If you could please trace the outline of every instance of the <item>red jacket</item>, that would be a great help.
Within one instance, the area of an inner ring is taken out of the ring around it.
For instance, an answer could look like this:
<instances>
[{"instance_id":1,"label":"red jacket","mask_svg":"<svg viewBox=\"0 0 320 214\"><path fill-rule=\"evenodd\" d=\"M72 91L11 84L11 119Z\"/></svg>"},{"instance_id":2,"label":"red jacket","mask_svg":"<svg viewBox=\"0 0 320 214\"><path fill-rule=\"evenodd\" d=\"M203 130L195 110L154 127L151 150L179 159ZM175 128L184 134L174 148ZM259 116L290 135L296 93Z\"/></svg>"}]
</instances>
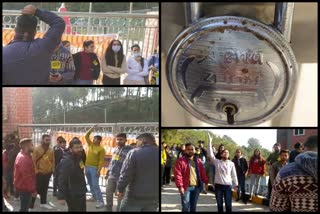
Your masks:
<instances>
[{"instance_id":1,"label":"red jacket","mask_svg":"<svg viewBox=\"0 0 320 214\"><path fill-rule=\"evenodd\" d=\"M34 166L31 155L21 152L17 155L14 166L14 184L17 190L20 191L29 192L33 193L36 192L36 176Z\"/></svg>"},{"instance_id":2,"label":"red jacket","mask_svg":"<svg viewBox=\"0 0 320 214\"><path fill-rule=\"evenodd\" d=\"M176 161L174 169L174 173L176 186L180 189L182 187L183 187L185 191L189 186L190 178L190 170L188 161L189 161L187 157L181 157ZM207 185L208 181L208 178L206 174L200 159L197 159L198 168L200 171L200 175L202 182L206 183Z\"/></svg>"},{"instance_id":3,"label":"red jacket","mask_svg":"<svg viewBox=\"0 0 320 214\"><path fill-rule=\"evenodd\" d=\"M247 173L254 174L259 174L263 175L265 172L265 162L266 164L265 160L261 160L261 161L255 158L251 158L249 164L249 172Z\"/></svg>"}]
</instances>

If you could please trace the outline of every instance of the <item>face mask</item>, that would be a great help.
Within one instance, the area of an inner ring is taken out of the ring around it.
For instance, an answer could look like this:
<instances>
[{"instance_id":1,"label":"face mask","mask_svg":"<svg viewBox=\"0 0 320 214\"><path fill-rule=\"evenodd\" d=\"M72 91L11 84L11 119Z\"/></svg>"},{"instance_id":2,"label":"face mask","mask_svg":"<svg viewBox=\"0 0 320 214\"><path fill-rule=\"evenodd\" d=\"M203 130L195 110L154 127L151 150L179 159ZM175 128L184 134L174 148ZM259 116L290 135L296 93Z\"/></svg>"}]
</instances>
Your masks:
<instances>
[{"instance_id":1,"label":"face mask","mask_svg":"<svg viewBox=\"0 0 320 214\"><path fill-rule=\"evenodd\" d=\"M122 46L112 46L112 50L117 53L118 52L120 51L121 47Z\"/></svg>"},{"instance_id":2,"label":"face mask","mask_svg":"<svg viewBox=\"0 0 320 214\"><path fill-rule=\"evenodd\" d=\"M139 52L135 53L133 53L133 57L140 57L141 55L141 53Z\"/></svg>"}]
</instances>

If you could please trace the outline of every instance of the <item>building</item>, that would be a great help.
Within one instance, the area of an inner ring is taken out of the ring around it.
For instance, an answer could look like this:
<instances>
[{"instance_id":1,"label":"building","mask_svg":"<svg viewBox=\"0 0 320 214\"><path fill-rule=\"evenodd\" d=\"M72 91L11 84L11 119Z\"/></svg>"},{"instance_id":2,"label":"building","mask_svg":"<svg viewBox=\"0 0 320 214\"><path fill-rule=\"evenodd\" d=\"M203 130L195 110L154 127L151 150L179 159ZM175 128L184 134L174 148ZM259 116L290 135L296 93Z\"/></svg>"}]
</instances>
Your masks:
<instances>
[{"instance_id":1,"label":"building","mask_svg":"<svg viewBox=\"0 0 320 214\"><path fill-rule=\"evenodd\" d=\"M3 87L2 90L2 122L2 139L8 134L15 132L13 131L18 131L17 124L32 124L32 88L25 88Z\"/></svg>"},{"instance_id":2,"label":"building","mask_svg":"<svg viewBox=\"0 0 320 214\"><path fill-rule=\"evenodd\" d=\"M277 132L277 142L281 144L281 148L285 149L289 149L290 151L294 150L294 147L295 143L299 142L304 143L307 139L310 136L319 134L317 129L278 129Z\"/></svg>"}]
</instances>

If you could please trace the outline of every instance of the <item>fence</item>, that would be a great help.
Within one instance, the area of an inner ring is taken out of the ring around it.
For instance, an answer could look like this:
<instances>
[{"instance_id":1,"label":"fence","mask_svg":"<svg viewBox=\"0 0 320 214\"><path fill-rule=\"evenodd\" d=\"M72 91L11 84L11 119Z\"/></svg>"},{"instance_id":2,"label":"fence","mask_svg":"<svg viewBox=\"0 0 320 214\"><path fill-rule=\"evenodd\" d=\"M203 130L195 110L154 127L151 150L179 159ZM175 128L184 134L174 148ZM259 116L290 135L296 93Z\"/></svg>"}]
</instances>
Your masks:
<instances>
[{"instance_id":1,"label":"fence","mask_svg":"<svg viewBox=\"0 0 320 214\"><path fill-rule=\"evenodd\" d=\"M98 36L96 35L106 36L110 35L112 36L117 35L123 44L125 54L128 55L131 45L135 44L139 44L142 50L143 56L146 57L150 56L153 50L158 47L159 39L159 29L158 12L148 12L151 14L121 13L100 13L92 12L94 13L82 12L58 12L52 11L56 14L64 18L66 22L66 27L65 34L76 35L91 35ZM17 21L17 17L21 15L21 11L17 10L3 10L2 29L14 29ZM50 27L43 22L38 22L37 31L44 32Z\"/></svg>"},{"instance_id":2,"label":"fence","mask_svg":"<svg viewBox=\"0 0 320 214\"><path fill-rule=\"evenodd\" d=\"M52 141L55 141L58 136L70 137L69 140L75 136L79 137L82 142L85 143L84 136L87 130L95 124L19 124L18 127L18 134L20 139L27 137L32 139L35 146L40 145L42 134L49 134L54 137L52 137ZM104 144L102 144L106 151L106 158L110 157L115 146L115 142L113 136L118 133L126 133L129 142L138 135L144 133L152 133L155 137L158 144L159 136L159 123L104 123L97 126L92 133L95 135L101 135L103 139ZM107 171L107 167L102 169L101 174L99 181L99 185L105 187L106 185L106 181L104 177ZM52 187L52 177L50 183L50 187Z\"/></svg>"}]
</instances>

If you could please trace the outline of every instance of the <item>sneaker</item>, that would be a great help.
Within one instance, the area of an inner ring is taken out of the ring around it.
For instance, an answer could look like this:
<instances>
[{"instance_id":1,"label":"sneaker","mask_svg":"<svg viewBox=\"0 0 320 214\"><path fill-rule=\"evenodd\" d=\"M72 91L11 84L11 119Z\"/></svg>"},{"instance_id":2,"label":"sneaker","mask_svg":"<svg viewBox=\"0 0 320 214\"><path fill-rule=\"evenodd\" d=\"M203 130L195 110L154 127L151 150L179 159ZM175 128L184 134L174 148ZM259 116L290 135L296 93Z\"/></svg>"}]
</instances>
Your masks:
<instances>
[{"instance_id":1,"label":"sneaker","mask_svg":"<svg viewBox=\"0 0 320 214\"><path fill-rule=\"evenodd\" d=\"M40 208L44 208L49 210L53 209L50 205L46 204L40 204Z\"/></svg>"},{"instance_id":2,"label":"sneaker","mask_svg":"<svg viewBox=\"0 0 320 214\"><path fill-rule=\"evenodd\" d=\"M96 208L103 208L104 207L104 203L102 202L98 202L96 206Z\"/></svg>"},{"instance_id":3,"label":"sneaker","mask_svg":"<svg viewBox=\"0 0 320 214\"><path fill-rule=\"evenodd\" d=\"M30 208L27 210L30 212L34 212L34 209Z\"/></svg>"}]
</instances>

